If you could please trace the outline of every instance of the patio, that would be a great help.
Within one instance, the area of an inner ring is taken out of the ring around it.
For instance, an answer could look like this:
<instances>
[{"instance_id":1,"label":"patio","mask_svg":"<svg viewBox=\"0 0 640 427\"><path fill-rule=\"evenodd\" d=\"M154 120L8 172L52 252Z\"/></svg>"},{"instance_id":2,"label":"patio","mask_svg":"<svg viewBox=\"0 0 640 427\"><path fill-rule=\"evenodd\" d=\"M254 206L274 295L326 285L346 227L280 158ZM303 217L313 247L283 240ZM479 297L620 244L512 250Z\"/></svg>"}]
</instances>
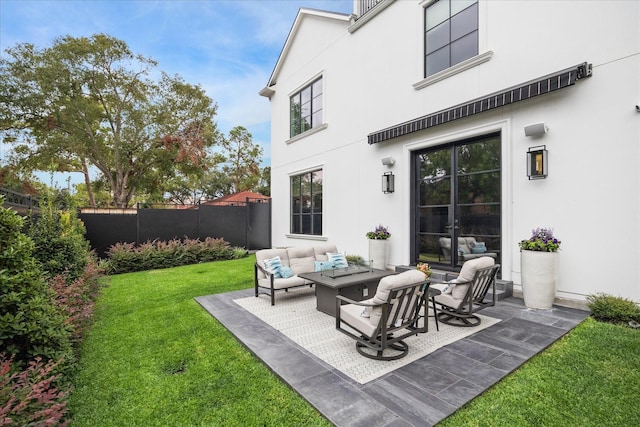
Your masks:
<instances>
[{"instance_id":1,"label":"patio","mask_svg":"<svg viewBox=\"0 0 640 427\"><path fill-rule=\"evenodd\" d=\"M336 426L431 426L448 416L561 337L588 316L588 312L576 309L556 306L551 310L528 310L520 299L512 297L499 301L496 306L483 309L482 314L502 320L495 325L448 345L381 377L361 385L304 349L236 304L233 300L253 296L253 288L229 293L197 297L196 301L213 316L277 375Z\"/></svg>"}]
</instances>

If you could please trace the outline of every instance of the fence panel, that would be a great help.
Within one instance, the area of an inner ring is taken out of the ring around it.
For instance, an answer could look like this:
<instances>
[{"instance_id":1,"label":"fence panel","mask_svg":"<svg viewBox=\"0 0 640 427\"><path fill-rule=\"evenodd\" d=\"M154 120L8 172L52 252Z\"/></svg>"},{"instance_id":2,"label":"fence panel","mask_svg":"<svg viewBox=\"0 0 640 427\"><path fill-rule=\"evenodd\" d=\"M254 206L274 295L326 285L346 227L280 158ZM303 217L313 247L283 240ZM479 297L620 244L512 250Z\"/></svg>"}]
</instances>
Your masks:
<instances>
[{"instance_id":1,"label":"fence panel","mask_svg":"<svg viewBox=\"0 0 640 427\"><path fill-rule=\"evenodd\" d=\"M136 243L137 227L137 215L125 214L81 213L78 216L84 223L86 230L86 237L99 257L104 257L109 247L119 242Z\"/></svg>"},{"instance_id":2,"label":"fence panel","mask_svg":"<svg viewBox=\"0 0 640 427\"><path fill-rule=\"evenodd\" d=\"M138 209L138 232L137 241L140 243L156 240L166 241L174 239L195 238L199 238L198 225L198 217L199 213L197 209Z\"/></svg>"},{"instance_id":3,"label":"fence panel","mask_svg":"<svg viewBox=\"0 0 640 427\"><path fill-rule=\"evenodd\" d=\"M271 248L271 205L269 199L269 203L252 203L248 204L248 217L247 222L248 226L247 231L247 243L246 248L255 249Z\"/></svg>"},{"instance_id":4,"label":"fence panel","mask_svg":"<svg viewBox=\"0 0 640 427\"><path fill-rule=\"evenodd\" d=\"M119 242L142 244L147 241L160 240L165 241L173 239L196 238L203 240L208 237L222 238L232 245L252 250L267 248L271 247L271 202L262 202L243 205L202 205L197 209L138 209L135 214L113 213L79 213L79 217L84 223L87 230L87 238L99 256L103 257L110 246Z\"/></svg>"}]
</instances>

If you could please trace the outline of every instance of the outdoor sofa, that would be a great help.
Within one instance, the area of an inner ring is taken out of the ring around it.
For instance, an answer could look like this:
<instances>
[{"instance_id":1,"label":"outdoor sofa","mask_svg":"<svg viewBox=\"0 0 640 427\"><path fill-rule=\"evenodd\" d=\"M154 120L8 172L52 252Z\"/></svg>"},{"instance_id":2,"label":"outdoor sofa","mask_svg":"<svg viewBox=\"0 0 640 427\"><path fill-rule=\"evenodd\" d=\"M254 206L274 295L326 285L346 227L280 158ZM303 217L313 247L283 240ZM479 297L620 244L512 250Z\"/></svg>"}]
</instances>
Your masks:
<instances>
[{"instance_id":1,"label":"outdoor sofa","mask_svg":"<svg viewBox=\"0 0 640 427\"><path fill-rule=\"evenodd\" d=\"M497 253L488 251L484 242L476 241L475 237L468 236L466 237L458 237L458 260L460 265L467 261L483 257L490 257L497 260ZM441 249L441 257L448 261L451 260L451 238L441 237L439 241Z\"/></svg>"},{"instance_id":2,"label":"outdoor sofa","mask_svg":"<svg viewBox=\"0 0 640 427\"><path fill-rule=\"evenodd\" d=\"M275 305L275 291L308 285L314 285L311 281L298 277L299 273L308 273L331 267L347 267L345 254L337 252L336 245L326 243L307 247L296 247L260 250L256 252L256 262L254 268L254 276L255 296L257 297L261 294L269 295L271 299L271 305Z\"/></svg>"}]
</instances>

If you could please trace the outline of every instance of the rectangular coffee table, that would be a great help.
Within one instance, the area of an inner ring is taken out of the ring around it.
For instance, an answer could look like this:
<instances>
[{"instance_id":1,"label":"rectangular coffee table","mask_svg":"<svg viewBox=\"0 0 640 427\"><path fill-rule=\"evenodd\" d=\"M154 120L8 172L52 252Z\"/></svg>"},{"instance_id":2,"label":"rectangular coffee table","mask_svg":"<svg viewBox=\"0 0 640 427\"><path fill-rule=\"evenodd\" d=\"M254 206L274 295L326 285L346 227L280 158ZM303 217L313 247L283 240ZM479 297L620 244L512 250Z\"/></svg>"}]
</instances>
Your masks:
<instances>
[{"instance_id":1,"label":"rectangular coffee table","mask_svg":"<svg viewBox=\"0 0 640 427\"><path fill-rule=\"evenodd\" d=\"M379 280L384 277L395 274L393 271L374 269L366 267L354 266L346 268L309 273L302 273L297 276L312 281L316 284L316 297L318 310L336 317L336 296L341 295L354 300L359 301L373 297L376 292Z\"/></svg>"}]
</instances>

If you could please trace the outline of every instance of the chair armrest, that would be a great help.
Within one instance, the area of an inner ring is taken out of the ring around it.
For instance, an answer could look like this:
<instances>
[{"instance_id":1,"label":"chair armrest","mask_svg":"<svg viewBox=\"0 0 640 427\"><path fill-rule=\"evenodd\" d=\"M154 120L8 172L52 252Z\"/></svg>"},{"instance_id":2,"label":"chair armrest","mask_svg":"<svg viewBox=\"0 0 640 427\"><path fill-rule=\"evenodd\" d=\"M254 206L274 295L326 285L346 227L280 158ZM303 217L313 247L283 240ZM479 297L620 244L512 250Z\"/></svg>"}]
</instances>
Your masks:
<instances>
[{"instance_id":1,"label":"chair armrest","mask_svg":"<svg viewBox=\"0 0 640 427\"><path fill-rule=\"evenodd\" d=\"M262 266L258 263L255 263L256 268L260 270L262 272L269 278L269 277L274 275L274 273L272 273L267 270Z\"/></svg>"},{"instance_id":2,"label":"chair armrest","mask_svg":"<svg viewBox=\"0 0 640 427\"><path fill-rule=\"evenodd\" d=\"M363 301L357 301L353 300L341 295L337 295L336 298L347 303L356 305L361 306L375 307L384 305L387 302L379 303L374 303Z\"/></svg>"}]
</instances>

